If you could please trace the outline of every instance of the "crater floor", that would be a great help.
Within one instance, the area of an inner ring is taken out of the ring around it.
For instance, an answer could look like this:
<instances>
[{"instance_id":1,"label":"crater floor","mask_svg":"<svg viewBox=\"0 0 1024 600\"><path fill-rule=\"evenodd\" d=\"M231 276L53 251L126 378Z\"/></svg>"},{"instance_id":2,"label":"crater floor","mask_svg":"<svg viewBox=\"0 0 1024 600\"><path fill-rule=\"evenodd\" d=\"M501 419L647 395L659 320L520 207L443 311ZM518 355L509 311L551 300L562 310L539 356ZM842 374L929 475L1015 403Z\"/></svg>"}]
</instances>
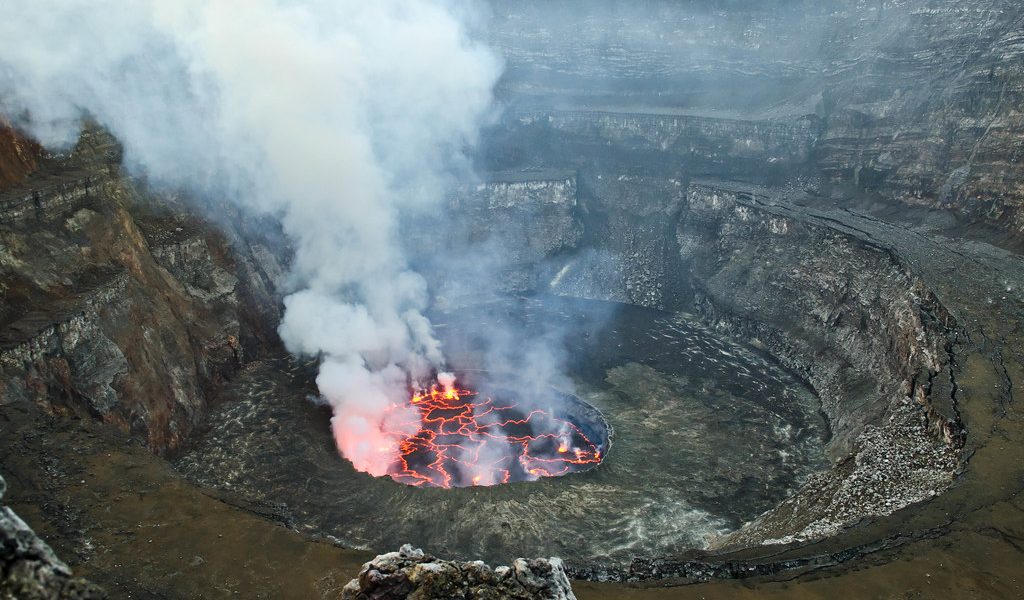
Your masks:
<instances>
[{"instance_id":1,"label":"crater floor","mask_svg":"<svg viewBox=\"0 0 1024 600\"><path fill-rule=\"evenodd\" d=\"M721 339L681 316L599 302L552 298L544 300L518 300L474 307L434 317L453 366L489 366L489 331L510 327L530 333L527 339L559 332L567 351L563 359L576 394L602 412L613 429L611 450L599 468L567 476L489 487L422 490L358 472L336 452L328 429L329 411L311 403L313 368L284 358L254 363L228 392L231 398L212 413L208 429L174 464L198 484L226 492L261 513L299 529L331 538L348 547L381 552L406 542L449 557L501 562L520 555L557 555L574 564L627 564L635 556L665 556L704 546L712 537L735 528L786 498L809 473L827 467L823 451L827 430L812 391L754 349Z\"/></svg>"}]
</instances>

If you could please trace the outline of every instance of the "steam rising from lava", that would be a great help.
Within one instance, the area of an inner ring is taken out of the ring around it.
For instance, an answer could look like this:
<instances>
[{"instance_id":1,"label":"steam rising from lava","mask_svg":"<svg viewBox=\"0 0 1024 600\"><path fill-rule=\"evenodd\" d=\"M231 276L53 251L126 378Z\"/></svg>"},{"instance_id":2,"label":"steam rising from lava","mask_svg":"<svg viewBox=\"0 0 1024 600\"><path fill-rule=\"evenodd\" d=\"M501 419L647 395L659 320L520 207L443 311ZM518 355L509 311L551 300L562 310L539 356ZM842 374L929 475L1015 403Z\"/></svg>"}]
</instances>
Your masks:
<instances>
[{"instance_id":1,"label":"steam rising from lava","mask_svg":"<svg viewBox=\"0 0 1024 600\"><path fill-rule=\"evenodd\" d=\"M229 198L247 208L278 215L294 247L293 288L279 332L290 351L323 357L317 385L336 413L332 424L341 450L359 468L381 476L396 459L400 440L418 430L418 412L391 409L407 398L409 388L444 366L442 352L422 311L428 302L425 281L408 268L397 235L398 215L435 208L447 173L463 168L462 150L473 143L480 123L490 112L492 88L500 72L499 60L470 38L460 16L466 11L453 0L35 0L6 5L0 24L0 109L50 147L68 146L77 138L82 116L91 117L112 131L125 146L127 166L155 182L210 198Z\"/></svg>"}]
</instances>

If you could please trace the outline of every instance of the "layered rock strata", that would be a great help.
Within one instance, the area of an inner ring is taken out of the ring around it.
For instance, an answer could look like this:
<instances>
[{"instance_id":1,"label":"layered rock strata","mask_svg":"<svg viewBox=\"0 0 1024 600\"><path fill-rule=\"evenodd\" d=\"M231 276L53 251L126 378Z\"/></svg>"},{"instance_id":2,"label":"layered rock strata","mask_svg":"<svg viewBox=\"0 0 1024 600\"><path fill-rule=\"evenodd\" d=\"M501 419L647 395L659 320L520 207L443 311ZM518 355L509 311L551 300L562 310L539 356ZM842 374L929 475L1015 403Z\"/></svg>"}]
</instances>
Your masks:
<instances>
[{"instance_id":1,"label":"layered rock strata","mask_svg":"<svg viewBox=\"0 0 1024 600\"><path fill-rule=\"evenodd\" d=\"M602 135L673 151L707 175L735 177L752 173L744 165L758 165L763 174L778 174L780 166L807 158L804 168L879 194L889 202L930 206L1024 230L1024 190L1018 177L1022 146L1024 91L1022 5L1014 0L985 0L967 5L955 0L919 0L738 3L702 0L684 5L662 0L641 3L561 1L557 2L495 3L491 38L510 63L501 88L507 102L524 110L524 118L569 131L601 131ZM811 143L775 145L781 131L803 127ZM767 152L773 162L757 164L756 153Z\"/></svg>"},{"instance_id":2,"label":"layered rock strata","mask_svg":"<svg viewBox=\"0 0 1024 600\"><path fill-rule=\"evenodd\" d=\"M176 448L199 422L220 383L237 369L248 356L276 342L272 332L279 313L276 286L282 276L275 245L270 251L258 237L243 238L244 221L228 230L188 214L197 210L155 195L119 171L120 147L101 130L88 129L72 153L44 159L36 173L0 192L0 288L5 299L0 310L0 375L4 381L0 403L32 401L54 413L87 414L138 433L156 452Z\"/></svg>"}]
</instances>

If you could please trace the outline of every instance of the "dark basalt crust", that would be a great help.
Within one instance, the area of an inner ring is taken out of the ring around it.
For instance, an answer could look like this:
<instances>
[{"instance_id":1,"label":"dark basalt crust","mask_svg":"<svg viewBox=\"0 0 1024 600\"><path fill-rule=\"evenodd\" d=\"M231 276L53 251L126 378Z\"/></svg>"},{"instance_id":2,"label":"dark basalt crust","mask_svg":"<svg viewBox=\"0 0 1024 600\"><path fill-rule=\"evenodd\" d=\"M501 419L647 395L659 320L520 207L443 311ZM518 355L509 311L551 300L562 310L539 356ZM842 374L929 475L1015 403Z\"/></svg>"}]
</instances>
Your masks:
<instances>
[{"instance_id":1,"label":"dark basalt crust","mask_svg":"<svg viewBox=\"0 0 1024 600\"><path fill-rule=\"evenodd\" d=\"M519 398L521 394L509 388L498 388L486 393L497 400L515 399L525 410L534 405L545 410L550 410L553 417L571 423L580 429L587 438L596 445L602 459L608 456L612 443L613 430L600 410L575 395L552 389L547 391L551 396L551 401L526 402ZM600 466L601 462L581 466L571 473L583 473ZM478 373L476 377L480 377L486 373Z\"/></svg>"},{"instance_id":2,"label":"dark basalt crust","mask_svg":"<svg viewBox=\"0 0 1024 600\"><path fill-rule=\"evenodd\" d=\"M603 415L598 409L574 395L559 392L555 392L561 399L555 412L557 418L571 422L582 429L585 435L597 445L602 457L607 457L611 450L613 438L613 430ZM583 472L598 467L601 463L597 463L577 472Z\"/></svg>"},{"instance_id":3,"label":"dark basalt crust","mask_svg":"<svg viewBox=\"0 0 1024 600\"><path fill-rule=\"evenodd\" d=\"M471 378L459 377L455 397L448 399L436 389L413 400L422 417L420 432L405 441L402 460L388 476L405 485L448 488L499 485L534 480L543 477L562 477L591 470L603 462L610 445L610 427L599 410L576 396L553 389L517 389L509 387L476 386L469 383L474 379L487 381L487 372L475 372ZM481 454L489 458L485 464L473 458Z\"/></svg>"}]
</instances>

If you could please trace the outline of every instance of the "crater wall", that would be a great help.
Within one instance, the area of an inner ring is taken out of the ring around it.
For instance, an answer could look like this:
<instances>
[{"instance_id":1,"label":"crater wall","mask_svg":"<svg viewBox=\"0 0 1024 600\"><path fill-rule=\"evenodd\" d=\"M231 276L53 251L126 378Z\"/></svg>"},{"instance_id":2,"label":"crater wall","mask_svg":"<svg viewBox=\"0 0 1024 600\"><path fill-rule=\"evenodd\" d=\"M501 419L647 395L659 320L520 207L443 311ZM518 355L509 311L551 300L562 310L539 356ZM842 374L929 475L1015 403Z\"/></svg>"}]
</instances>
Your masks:
<instances>
[{"instance_id":1,"label":"crater wall","mask_svg":"<svg viewBox=\"0 0 1024 600\"><path fill-rule=\"evenodd\" d=\"M1022 143L1024 87L1022 20L1024 8L1017 0L983 0L969 4L955 0L728 2L718 0L625 2L621 0L506 3L493 0L494 22L490 37L509 62L501 88L505 101L523 111L523 119L544 119L567 131L600 128L606 137L640 139L678 151L681 157L720 169L715 177L736 176L744 163L755 164L759 148L779 162L761 165L768 174L806 155L806 170L877 193L889 203L936 207L1022 231L1024 194L1019 175ZM810 144L794 144L787 136L798 118ZM727 127L727 121L760 122L756 127ZM688 129L682 140L672 133Z\"/></svg>"},{"instance_id":2,"label":"crater wall","mask_svg":"<svg viewBox=\"0 0 1024 600\"><path fill-rule=\"evenodd\" d=\"M42 157L35 171L0 191L0 289L5 297L0 312L0 374L4 382L0 403L33 402L53 413L89 415L134 431L158 453L178 447L201 421L218 388L249 357L274 344L279 301L276 290L281 267L256 235L243 242L238 227L219 229L193 215L195 209L154 194L119 171L120 147L105 131L87 128L75 149L67 154Z\"/></svg>"},{"instance_id":3,"label":"crater wall","mask_svg":"<svg viewBox=\"0 0 1024 600\"><path fill-rule=\"evenodd\" d=\"M722 549L774 541L810 540L830 535L868 515L884 515L934 496L949 486L960 466L964 430L957 411L955 362L959 326L919 274L893 249L870 235L810 213L791 200L806 201L805 191L761 188L745 184L617 176L592 171L579 173L582 236L574 250L536 260L534 266L548 274L532 292L612 300L662 309L691 311L721 332L761 346L810 383L818 393L832 430L828 446L834 469L813 478L785 504L717 544ZM572 219L571 203L564 204L565 219ZM479 218L476 226L485 228L488 220Z\"/></svg>"}]
</instances>

